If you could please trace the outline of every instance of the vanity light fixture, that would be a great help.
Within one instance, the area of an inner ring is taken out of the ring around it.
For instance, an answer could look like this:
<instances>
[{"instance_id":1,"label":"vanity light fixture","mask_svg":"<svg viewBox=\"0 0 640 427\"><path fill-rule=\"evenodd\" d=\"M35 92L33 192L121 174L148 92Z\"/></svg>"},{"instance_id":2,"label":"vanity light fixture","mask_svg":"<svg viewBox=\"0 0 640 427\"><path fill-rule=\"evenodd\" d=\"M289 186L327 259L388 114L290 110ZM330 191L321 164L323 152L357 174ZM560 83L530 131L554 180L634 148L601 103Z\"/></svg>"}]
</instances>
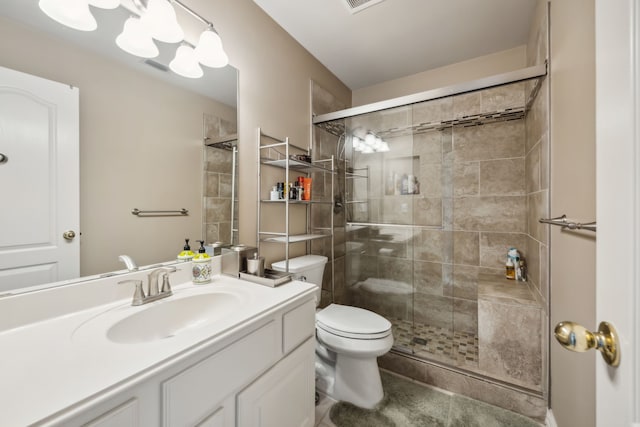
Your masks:
<instances>
[{"instance_id":1,"label":"vanity light fixture","mask_svg":"<svg viewBox=\"0 0 640 427\"><path fill-rule=\"evenodd\" d=\"M116 37L116 44L124 51L133 55L145 58L153 58L159 55L159 51L145 27L141 19L134 16L132 16L125 21L122 33Z\"/></svg>"},{"instance_id":2,"label":"vanity light fixture","mask_svg":"<svg viewBox=\"0 0 640 427\"><path fill-rule=\"evenodd\" d=\"M212 24L179 0L133 0L133 8L125 7L135 15L126 20L121 34L116 37L116 44L123 50L131 54L145 58L155 58L160 52L152 39L167 43L183 43L177 48L175 57L170 64L170 69L180 75L191 78L199 78L204 74L200 64L214 68L220 68L228 65L228 57L223 48L221 40ZM81 31L94 31L97 27L97 23L88 6L110 9L120 6L120 0L39 0L40 9L51 18L64 25ZM184 41L184 32L177 21L175 6L179 6L184 11L206 25L206 29L201 33L197 46Z\"/></svg>"},{"instance_id":3,"label":"vanity light fixture","mask_svg":"<svg viewBox=\"0 0 640 427\"><path fill-rule=\"evenodd\" d=\"M169 43L180 43L184 38L184 31L177 22L176 13L174 9L171 5L168 0L148 0L146 10L141 17L141 21L146 28L151 37L159 41Z\"/></svg>"},{"instance_id":4,"label":"vanity light fixture","mask_svg":"<svg viewBox=\"0 0 640 427\"><path fill-rule=\"evenodd\" d=\"M88 0L88 3L93 6L104 9L114 9L120 6L120 0Z\"/></svg>"},{"instance_id":5,"label":"vanity light fixture","mask_svg":"<svg viewBox=\"0 0 640 427\"><path fill-rule=\"evenodd\" d=\"M220 37L211 24L206 30L201 33L198 44L195 49L195 55L198 61L203 65L214 68L225 67L228 63L228 57L224 51Z\"/></svg>"},{"instance_id":6,"label":"vanity light fixture","mask_svg":"<svg viewBox=\"0 0 640 427\"><path fill-rule=\"evenodd\" d=\"M170 62L169 67L175 73L188 78L199 78L203 76L203 71L197 59L193 48L189 45L185 43L178 47L175 58Z\"/></svg>"},{"instance_id":7,"label":"vanity light fixture","mask_svg":"<svg viewBox=\"0 0 640 427\"><path fill-rule=\"evenodd\" d=\"M52 19L64 25L77 30L84 31L94 31L97 27L97 23L89 8L89 4L87 0L39 0L39 8L48 16Z\"/></svg>"}]
</instances>

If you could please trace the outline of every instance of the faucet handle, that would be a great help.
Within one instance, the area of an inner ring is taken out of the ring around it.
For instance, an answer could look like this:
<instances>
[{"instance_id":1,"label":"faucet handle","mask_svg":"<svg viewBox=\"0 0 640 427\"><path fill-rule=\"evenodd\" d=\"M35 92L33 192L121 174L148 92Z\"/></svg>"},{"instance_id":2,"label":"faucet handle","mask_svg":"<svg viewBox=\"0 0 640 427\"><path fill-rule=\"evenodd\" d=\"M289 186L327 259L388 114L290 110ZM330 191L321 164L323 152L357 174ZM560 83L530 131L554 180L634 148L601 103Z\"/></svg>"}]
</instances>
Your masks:
<instances>
[{"instance_id":1,"label":"faucet handle","mask_svg":"<svg viewBox=\"0 0 640 427\"><path fill-rule=\"evenodd\" d=\"M165 272L162 275L163 280L162 284L161 293L170 293L172 292L170 283L169 279L169 275L177 271L178 270L174 267L170 268L166 268Z\"/></svg>"},{"instance_id":2,"label":"faucet handle","mask_svg":"<svg viewBox=\"0 0 640 427\"><path fill-rule=\"evenodd\" d=\"M144 291L142 287L143 281L141 280L124 280L117 283L120 284L125 284L132 283L135 285L135 289L133 298L132 303L133 306L142 305L144 302L145 295Z\"/></svg>"}]
</instances>

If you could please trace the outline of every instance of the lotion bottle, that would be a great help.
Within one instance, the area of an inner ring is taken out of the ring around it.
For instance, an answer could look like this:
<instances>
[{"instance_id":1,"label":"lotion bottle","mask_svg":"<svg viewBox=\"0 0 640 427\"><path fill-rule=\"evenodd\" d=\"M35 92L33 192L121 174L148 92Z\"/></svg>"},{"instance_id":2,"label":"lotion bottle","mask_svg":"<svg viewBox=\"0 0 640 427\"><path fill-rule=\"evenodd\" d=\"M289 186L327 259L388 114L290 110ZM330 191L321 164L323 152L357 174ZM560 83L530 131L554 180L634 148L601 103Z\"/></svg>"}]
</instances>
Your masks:
<instances>
[{"instance_id":1,"label":"lotion bottle","mask_svg":"<svg viewBox=\"0 0 640 427\"><path fill-rule=\"evenodd\" d=\"M177 259L184 262L192 260L195 254L194 253L191 249L189 245L189 240L187 237L185 240L185 244L182 251L178 254Z\"/></svg>"},{"instance_id":2,"label":"lotion bottle","mask_svg":"<svg viewBox=\"0 0 640 427\"><path fill-rule=\"evenodd\" d=\"M196 284L210 283L211 279L211 260L210 256L206 253L203 240L198 240L201 246L200 247L197 254L193 257L192 270L193 282Z\"/></svg>"}]
</instances>

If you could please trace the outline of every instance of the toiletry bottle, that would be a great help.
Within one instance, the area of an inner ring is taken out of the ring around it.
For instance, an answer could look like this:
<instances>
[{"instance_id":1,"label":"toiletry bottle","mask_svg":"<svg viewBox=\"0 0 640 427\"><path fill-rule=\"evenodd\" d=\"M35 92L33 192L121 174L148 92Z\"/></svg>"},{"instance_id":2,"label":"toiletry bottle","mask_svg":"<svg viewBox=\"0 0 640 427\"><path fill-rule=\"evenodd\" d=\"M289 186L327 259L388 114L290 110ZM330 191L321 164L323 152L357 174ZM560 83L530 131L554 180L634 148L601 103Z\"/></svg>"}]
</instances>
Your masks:
<instances>
[{"instance_id":1,"label":"toiletry bottle","mask_svg":"<svg viewBox=\"0 0 640 427\"><path fill-rule=\"evenodd\" d=\"M303 200L307 201L311 200L311 194L312 178L308 177L305 177L303 183L304 181L303 190Z\"/></svg>"},{"instance_id":2,"label":"toiletry bottle","mask_svg":"<svg viewBox=\"0 0 640 427\"><path fill-rule=\"evenodd\" d=\"M272 190L270 193L270 200L279 200L279 191L277 190L277 186L273 186Z\"/></svg>"},{"instance_id":3,"label":"toiletry bottle","mask_svg":"<svg viewBox=\"0 0 640 427\"><path fill-rule=\"evenodd\" d=\"M296 192L297 187L292 184L294 183L289 183L289 199L292 200L296 200L297 198L297 190ZM297 180L296 183L297 185Z\"/></svg>"},{"instance_id":4,"label":"toiletry bottle","mask_svg":"<svg viewBox=\"0 0 640 427\"><path fill-rule=\"evenodd\" d=\"M526 282L527 278L526 264L524 259L522 257L519 261L519 280L525 282Z\"/></svg>"},{"instance_id":5,"label":"toiletry bottle","mask_svg":"<svg viewBox=\"0 0 640 427\"><path fill-rule=\"evenodd\" d=\"M506 278L510 280L515 280L515 267L513 263L513 261L511 257L507 257L506 266L505 265L506 271Z\"/></svg>"},{"instance_id":6,"label":"toiletry bottle","mask_svg":"<svg viewBox=\"0 0 640 427\"><path fill-rule=\"evenodd\" d=\"M184 262L192 260L195 254L194 253L191 249L189 245L189 239L185 237L185 244L182 251L178 254L177 259Z\"/></svg>"},{"instance_id":7,"label":"toiletry bottle","mask_svg":"<svg viewBox=\"0 0 640 427\"><path fill-rule=\"evenodd\" d=\"M192 268L192 279L195 284L200 284L207 283L211 281L211 260L210 256L206 253L203 240L198 240L201 246L200 247L197 254L193 257Z\"/></svg>"},{"instance_id":8,"label":"toiletry bottle","mask_svg":"<svg viewBox=\"0 0 640 427\"><path fill-rule=\"evenodd\" d=\"M517 270L519 266L519 261L520 257L519 253L516 248L511 247L509 250L507 256L507 265L506 263L507 278L513 280L517 279Z\"/></svg>"},{"instance_id":9,"label":"toiletry bottle","mask_svg":"<svg viewBox=\"0 0 640 427\"><path fill-rule=\"evenodd\" d=\"M298 186L297 200L300 201L304 200L304 187L302 186Z\"/></svg>"},{"instance_id":10,"label":"toiletry bottle","mask_svg":"<svg viewBox=\"0 0 640 427\"><path fill-rule=\"evenodd\" d=\"M280 182L277 183L277 187L279 194L279 199L284 199L284 189L283 187L284 183Z\"/></svg>"}]
</instances>

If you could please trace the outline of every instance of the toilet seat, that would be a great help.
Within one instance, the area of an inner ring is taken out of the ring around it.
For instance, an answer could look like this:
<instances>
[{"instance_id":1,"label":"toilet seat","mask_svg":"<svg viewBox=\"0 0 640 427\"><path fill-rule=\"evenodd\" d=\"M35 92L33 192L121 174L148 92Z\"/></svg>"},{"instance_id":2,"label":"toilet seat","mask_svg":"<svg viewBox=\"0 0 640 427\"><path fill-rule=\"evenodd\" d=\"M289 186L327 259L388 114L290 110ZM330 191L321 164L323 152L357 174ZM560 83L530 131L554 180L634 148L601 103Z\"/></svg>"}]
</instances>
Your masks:
<instances>
[{"instance_id":1,"label":"toilet seat","mask_svg":"<svg viewBox=\"0 0 640 427\"><path fill-rule=\"evenodd\" d=\"M331 304L316 314L316 326L321 329L329 333L342 337L355 339L370 340L385 338L391 334L391 323L386 319L371 311L355 307L336 304Z\"/></svg>"}]
</instances>

